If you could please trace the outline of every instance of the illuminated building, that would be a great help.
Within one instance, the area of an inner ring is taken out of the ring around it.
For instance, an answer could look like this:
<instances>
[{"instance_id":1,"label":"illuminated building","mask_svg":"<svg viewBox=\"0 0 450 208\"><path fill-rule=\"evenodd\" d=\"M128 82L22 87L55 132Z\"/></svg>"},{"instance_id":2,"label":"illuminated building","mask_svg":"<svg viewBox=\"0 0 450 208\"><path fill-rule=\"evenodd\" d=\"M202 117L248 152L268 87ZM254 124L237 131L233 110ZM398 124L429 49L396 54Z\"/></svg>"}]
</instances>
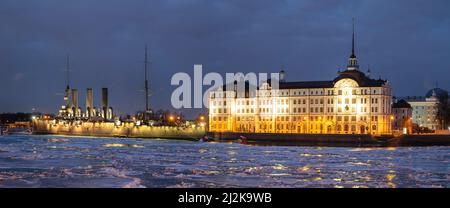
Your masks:
<instances>
[{"instance_id":1,"label":"illuminated building","mask_svg":"<svg viewBox=\"0 0 450 208\"><path fill-rule=\"evenodd\" d=\"M405 100L411 105L413 110L412 115L413 123L417 124L419 127L423 127L428 128L431 130L438 130L440 125L439 119L437 117L438 114L439 100L433 90L433 94L429 97L406 97Z\"/></svg>"},{"instance_id":2,"label":"illuminated building","mask_svg":"<svg viewBox=\"0 0 450 208\"><path fill-rule=\"evenodd\" d=\"M354 48L354 34L353 32L352 47L352 53L348 61L348 65L346 70L338 73L338 75L334 80L326 81L286 82L284 71L280 72L280 81L278 89L272 89L270 81L262 83L254 92L250 92L246 86L245 96L237 96L236 83L233 89L222 87L209 93L209 131L214 132L276 133L325 134L372 134L376 135L392 133L392 115L391 111L392 97L391 87L388 81L379 79L372 79L367 75L360 71Z\"/></svg>"},{"instance_id":3,"label":"illuminated building","mask_svg":"<svg viewBox=\"0 0 450 208\"><path fill-rule=\"evenodd\" d=\"M401 99L393 104L392 107L393 114L394 118L392 125L393 125L393 131L401 132L403 134L408 134L412 133L412 109L411 105L407 102L405 100Z\"/></svg>"}]
</instances>

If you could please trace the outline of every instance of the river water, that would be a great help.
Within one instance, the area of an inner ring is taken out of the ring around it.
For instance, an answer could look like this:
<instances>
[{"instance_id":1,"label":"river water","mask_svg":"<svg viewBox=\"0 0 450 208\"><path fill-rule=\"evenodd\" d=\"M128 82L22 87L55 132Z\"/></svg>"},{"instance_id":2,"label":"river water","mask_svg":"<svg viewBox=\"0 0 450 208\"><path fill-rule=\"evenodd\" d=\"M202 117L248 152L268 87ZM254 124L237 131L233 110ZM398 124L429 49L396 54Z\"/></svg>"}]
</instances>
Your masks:
<instances>
[{"instance_id":1,"label":"river water","mask_svg":"<svg viewBox=\"0 0 450 208\"><path fill-rule=\"evenodd\" d=\"M252 146L233 143L206 143L170 140L74 137L33 135L29 136L0 136L0 187L207 187L445 187L450 188L450 147L411 147L389 148L354 148L275 146Z\"/></svg>"}]
</instances>

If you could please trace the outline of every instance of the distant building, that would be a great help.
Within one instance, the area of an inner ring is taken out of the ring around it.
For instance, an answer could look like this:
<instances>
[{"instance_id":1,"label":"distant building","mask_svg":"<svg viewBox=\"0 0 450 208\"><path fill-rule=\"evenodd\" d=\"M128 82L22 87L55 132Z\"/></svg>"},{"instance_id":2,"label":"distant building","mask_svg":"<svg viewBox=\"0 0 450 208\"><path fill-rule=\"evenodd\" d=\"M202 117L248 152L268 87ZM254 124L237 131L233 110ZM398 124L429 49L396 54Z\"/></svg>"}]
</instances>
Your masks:
<instances>
[{"instance_id":1,"label":"distant building","mask_svg":"<svg viewBox=\"0 0 450 208\"><path fill-rule=\"evenodd\" d=\"M400 132L403 134L408 134L412 133L413 129L412 130L413 125L412 120L412 107L409 103L402 99L393 104L392 108L394 120L392 124L393 124L393 130L396 131Z\"/></svg>"},{"instance_id":2,"label":"distant building","mask_svg":"<svg viewBox=\"0 0 450 208\"><path fill-rule=\"evenodd\" d=\"M209 93L209 131L214 132L243 132L266 133L296 133L319 134L392 134L392 116L391 107L392 102L391 87L388 81L379 79L372 79L365 73L360 71L354 48L354 38L353 36L352 53L348 60L348 65L346 70L338 73L338 75L334 80L324 81L286 82L284 71L280 73L279 89L272 89L270 82L265 82L254 92L245 92L245 96L238 96L235 82L235 87L223 87Z\"/></svg>"},{"instance_id":3,"label":"distant building","mask_svg":"<svg viewBox=\"0 0 450 208\"><path fill-rule=\"evenodd\" d=\"M450 130L450 105L449 92L445 90L437 87L432 89L427 92L426 97L430 97L434 94L438 99L439 103L437 117L440 122L440 128L444 130Z\"/></svg>"},{"instance_id":4,"label":"distant building","mask_svg":"<svg viewBox=\"0 0 450 208\"><path fill-rule=\"evenodd\" d=\"M413 123L417 124L420 127L424 127L433 130L438 130L440 126L439 120L437 116L438 115L439 101L434 92L431 97L409 97L403 98L412 106L412 115Z\"/></svg>"},{"instance_id":5,"label":"distant building","mask_svg":"<svg viewBox=\"0 0 450 208\"><path fill-rule=\"evenodd\" d=\"M5 126L10 129L19 128L30 128L31 126L31 122L29 121L15 121L17 122L6 124Z\"/></svg>"}]
</instances>

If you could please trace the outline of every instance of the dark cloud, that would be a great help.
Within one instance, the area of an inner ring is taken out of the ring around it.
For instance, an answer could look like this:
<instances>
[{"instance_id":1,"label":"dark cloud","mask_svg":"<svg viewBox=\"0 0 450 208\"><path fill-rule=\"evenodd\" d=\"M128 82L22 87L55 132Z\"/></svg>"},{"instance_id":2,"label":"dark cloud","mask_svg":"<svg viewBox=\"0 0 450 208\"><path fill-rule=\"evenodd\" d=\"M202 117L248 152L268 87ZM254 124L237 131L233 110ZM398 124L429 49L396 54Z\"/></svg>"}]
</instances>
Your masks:
<instances>
[{"instance_id":1,"label":"dark cloud","mask_svg":"<svg viewBox=\"0 0 450 208\"><path fill-rule=\"evenodd\" d=\"M322 1L298 1L294 0L274 1L263 0L253 1L232 0L220 1L181 0L127 1L112 0L98 1L63 1L57 0L25 1L1 0L0 5L0 88L2 92L0 99L0 111L29 111L34 107L41 111L54 112L62 103L62 93L65 85L64 74L65 56L70 53L72 70L72 86L81 90L80 96L84 96L84 88L91 87L95 88L94 94L98 99L100 87L106 86L111 88L111 102L119 112L132 112L143 108L142 74L143 70L143 49L145 43L149 44L151 55L151 86L154 96L151 104L157 108L168 108L173 87L169 86L171 74L182 71L192 73L193 64L203 63L205 72L216 71L221 73L240 71L272 72L278 70L280 65L285 65L290 80L326 80L334 78L338 69L344 67L350 51L351 19L355 16L357 24L357 54L364 71L370 63L374 76L390 79L396 95L421 95L437 83L443 88L450 89L449 81L450 27L449 1L443 0L424 1L420 0ZM186 110L185 114L195 114Z\"/></svg>"}]
</instances>

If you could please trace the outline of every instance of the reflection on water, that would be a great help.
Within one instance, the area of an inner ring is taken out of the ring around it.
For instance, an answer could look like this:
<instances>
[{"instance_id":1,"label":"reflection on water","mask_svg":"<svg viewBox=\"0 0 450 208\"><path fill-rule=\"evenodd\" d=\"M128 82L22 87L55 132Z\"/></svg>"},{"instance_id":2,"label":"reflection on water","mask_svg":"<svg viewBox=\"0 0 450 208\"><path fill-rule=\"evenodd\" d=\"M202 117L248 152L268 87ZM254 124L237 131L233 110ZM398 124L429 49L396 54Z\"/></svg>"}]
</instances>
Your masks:
<instances>
[{"instance_id":1,"label":"reflection on water","mask_svg":"<svg viewBox=\"0 0 450 208\"><path fill-rule=\"evenodd\" d=\"M255 146L227 143L202 143L183 141L105 138L33 136L0 136L0 187L333 187L338 188L393 187L450 187L450 147L358 148Z\"/></svg>"},{"instance_id":2,"label":"reflection on water","mask_svg":"<svg viewBox=\"0 0 450 208\"><path fill-rule=\"evenodd\" d=\"M114 143L107 143L109 144L104 144L103 147L125 147L140 148L145 147L142 145L134 144L130 144Z\"/></svg>"}]
</instances>

